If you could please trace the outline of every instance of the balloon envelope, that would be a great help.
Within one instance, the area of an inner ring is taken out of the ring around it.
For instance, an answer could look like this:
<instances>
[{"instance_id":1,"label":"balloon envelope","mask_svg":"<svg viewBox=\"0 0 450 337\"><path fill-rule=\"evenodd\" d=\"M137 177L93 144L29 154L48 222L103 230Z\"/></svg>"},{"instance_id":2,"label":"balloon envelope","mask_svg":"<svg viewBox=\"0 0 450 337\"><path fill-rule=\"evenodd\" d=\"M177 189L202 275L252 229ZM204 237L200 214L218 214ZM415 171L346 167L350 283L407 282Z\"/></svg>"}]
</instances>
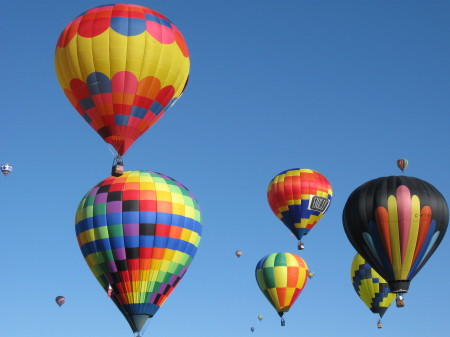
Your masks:
<instances>
[{"instance_id":1,"label":"balloon envelope","mask_svg":"<svg viewBox=\"0 0 450 337\"><path fill-rule=\"evenodd\" d=\"M55 300L59 307L61 307L65 302L65 297L63 296L57 296L55 299Z\"/></svg>"},{"instance_id":2,"label":"balloon envelope","mask_svg":"<svg viewBox=\"0 0 450 337\"><path fill-rule=\"evenodd\" d=\"M310 231L327 211L332 198L332 189L330 184L324 176L314 170L306 169L290 169L282 172L273 178L268 187L267 194L268 201L271 208L274 213L289 229L299 240Z\"/></svg>"},{"instance_id":3,"label":"balloon envelope","mask_svg":"<svg viewBox=\"0 0 450 337\"><path fill-rule=\"evenodd\" d=\"M80 202L76 216L76 231L78 242L84 257L91 270L106 293L110 284L113 290L111 298L128 321L134 332L139 332L147 319L153 317L184 275L196 253L202 231L201 216L198 204L193 195L180 183L165 175L147 171L128 171L119 177L112 176L100 182L89 191Z\"/></svg>"},{"instance_id":4,"label":"balloon envelope","mask_svg":"<svg viewBox=\"0 0 450 337\"><path fill-rule=\"evenodd\" d=\"M243 251L238 250L235 252L235 254L239 259L240 255L241 257L243 253L241 252Z\"/></svg>"},{"instance_id":5,"label":"balloon envelope","mask_svg":"<svg viewBox=\"0 0 450 337\"><path fill-rule=\"evenodd\" d=\"M162 117L164 113L181 95L187 82L190 64L189 53L184 39L177 27L163 15L146 7L128 4L115 4L102 6L88 10L69 23L59 37L55 52L55 69L59 83L68 99L82 117L104 140L115 148L119 155L123 155L136 139Z\"/></svg>"},{"instance_id":6,"label":"balloon envelope","mask_svg":"<svg viewBox=\"0 0 450 337\"><path fill-rule=\"evenodd\" d=\"M5 163L3 164L2 164L0 168L1 168L1 172L6 176L11 173L12 169L12 165L8 164L9 163Z\"/></svg>"},{"instance_id":7,"label":"balloon envelope","mask_svg":"<svg viewBox=\"0 0 450 337\"><path fill-rule=\"evenodd\" d=\"M360 298L372 312L378 314L382 317L393 301L396 297L395 293L390 292L389 285L363 258L360 254L356 254L352 262L350 273L352 284L356 292Z\"/></svg>"},{"instance_id":8,"label":"balloon envelope","mask_svg":"<svg viewBox=\"0 0 450 337\"><path fill-rule=\"evenodd\" d=\"M255 272L256 280L261 291L278 313L281 316L290 309L302 291L308 279L308 268L306 262L297 255L289 253L273 253L266 256L259 261L256 267Z\"/></svg>"},{"instance_id":9,"label":"balloon envelope","mask_svg":"<svg viewBox=\"0 0 450 337\"><path fill-rule=\"evenodd\" d=\"M409 163L407 159L400 159L398 160L397 161L397 165L399 169L403 172L405 171L408 166Z\"/></svg>"},{"instance_id":10,"label":"balloon envelope","mask_svg":"<svg viewBox=\"0 0 450 337\"><path fill-rule=\"evenodd\" d=\"M449 215L447 203L441 193L432 185L418 178L402 176L390 176L372 180L360 186L349 196L343 211L343 223L347 237L357 251L389 284L391 291L397 293L407 292L411 281L424 265L441 242L447 229Z\"/></svg>"}]
</instances>

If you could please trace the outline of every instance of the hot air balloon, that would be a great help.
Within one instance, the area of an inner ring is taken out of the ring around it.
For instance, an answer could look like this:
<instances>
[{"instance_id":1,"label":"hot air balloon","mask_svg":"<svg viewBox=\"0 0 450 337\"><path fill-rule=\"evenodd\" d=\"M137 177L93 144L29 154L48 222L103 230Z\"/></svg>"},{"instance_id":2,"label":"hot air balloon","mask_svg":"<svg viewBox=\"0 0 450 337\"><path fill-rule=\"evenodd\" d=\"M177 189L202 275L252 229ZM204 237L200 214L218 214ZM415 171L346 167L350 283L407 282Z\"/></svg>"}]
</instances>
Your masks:
<instances>
[{"instance_id":1,"label":"hot air balloon","mask_svg":"<svg viewBox=\"0 0 450 337\"><path fill-rule=\"evenodd\" d=\"M381 319L388 308L396 297L396 295L390 292L389 285L363 258L360 254L356 254L352 262L350 274L353 287L360 298L371 311L376 314L379 314L380 318L377 325L381 329Z\"/></svg>"},{"instance_id":2,"label":"hot air balloon","mask_svg":"<svg viewBox=\"0 0 450 337\"><path fill-rule=\"evenodd\" d=\"M127 4L116 4L102 6L88 10L69 23L59 37L55 52L55 69L59 83L68 99L85 121L108 143L117 151L119 160L133 143L138 138L164 115L165 111L175 103L184 91L188 79L190 64L189 52L183 36L174 24L162 14L142 6Z\"/></svg>"},{"instance_id":3,"label":"hot air balloon","mask_svg":"<svg viewBox=\"0 0 450 337\"><path fill-rule=\"evenodd\" d=\"M5 163L0 166L1 172L2 172L4 176L6 176L10 174L12 170L12 165L8 164L9 163Z\"/></svg>"},{"instance_id":4,"label":"hot air balloon","mask_svg":"<svg viewBox=\"0 0 450 337\"><path fill-rule=\"evenodd\" d=\"M402 173L405 171L408 166L408 164L409 164L407 159L399 159L398 161L397 159L397 164L398 168L402 171Z\"/></svg>"},{"instance_id":5,"label":"hot air balloon","mask_svg":"<svg viewBox=\"0 0 450 337\"><path fill-rule=\"evenodd\" d=\"M302 237L307 234L323 216L329 207L332 197L332 189L330 184L324 176L314 170L306 169L290 169L282 172L273 178L268 187L267 196L270 207L274 213L289 229L296 237L299 241L298 248L303 249Z\"/></svg>"},{"instance_id":6,"label":"hot air balloon","mask_svg":"<svg viewBox=\"0 0 450 337\"><path fill-rule=\"evenodd\" d=\"M63 296L57 296L55 299L55 300L59 307L61 307L65 302L65 297Z\"/></svg>"},{"instance_id":7,"label":"hot air balloon","mask_svg":"<svg viewBox=\"0 0 450 337\"><path fill-rule=\"evenodd\" d=\"M308 268L306 262L297 255L289 253L273 253L261 259L256 266L255 273L257 283L262 292L278 313L281 318L281 325L284 326L285 322L283 318L283 314L288 311L294 303L306 284L308 277Z\"/></svg>"},{"instance_id":8,"label":"hot air balloon","mask_svg":"<svg viewBox=\"0 0 450 337\"><path fill-rule=\"evenodd\" d=\"M242 254L243 254L241 250L237 250L235 253L236 257L238 257L238 258L242 256Z\"/></svg>"},{"instance_id":9,"label":"hot air balloon","mask_svg":"<svg viewBox=\"0 0 450 337\"><path fill-rule=\"evenodd\" d=\"M395 293L407 293L411 281L424 265L436 249L442 240L446 231L449 217L447 204L441 193L432 185L418 178L402 176L390 176L372 180L358 187L349 197L343 211L343 223L347 237L356 250L389 284L390 290Z\"/></svg>"},{"instance_id":10,"label":"hot air balloon","mask_svg":"<svg viewBox=\"0 0 450 337\"><path fill-rule=\"evenodd\" d=\"M314 277L315 273L312 271L311 270L308 274L308 278L311 279Z\"/></svg>"},{"instance_id":11,"label":"hot air balloon","mask_svg":"<svg viewBox=\"0 0 450 337\"><path fill-rule=\"evenodd\" d=\"M261 321L263 318L263 316L261 315L258 316L259 321Z\"/></svg>"},{"instance_id":12,"label":"hot air balloon","mask_svg":"<svg viewBox=\"0 0 450 337\"><path fill-rule=\"evenodd\" d=\"M252 327L250 329L252 333L256 330L254 329L256 328Z\"/></svg>"},{"instance_id":13,"label":"hot air balloon","mask_svg":"<svg viewBox=\"0 0 450 337\"><path fill-rule=\"evenodd\" d=\"M112 176L100 182L85 195L79 204L76 215L76 232L79 245L86 262L106 293L110 284L113 290L110 297L127 320L134 333L139 333L148 318L152 318L183 277L195 256L200 240L202 231L201 214L196 199L182 184L163 174L147 171L126 171L119 177Z\"/></svg>"}]
</instances>

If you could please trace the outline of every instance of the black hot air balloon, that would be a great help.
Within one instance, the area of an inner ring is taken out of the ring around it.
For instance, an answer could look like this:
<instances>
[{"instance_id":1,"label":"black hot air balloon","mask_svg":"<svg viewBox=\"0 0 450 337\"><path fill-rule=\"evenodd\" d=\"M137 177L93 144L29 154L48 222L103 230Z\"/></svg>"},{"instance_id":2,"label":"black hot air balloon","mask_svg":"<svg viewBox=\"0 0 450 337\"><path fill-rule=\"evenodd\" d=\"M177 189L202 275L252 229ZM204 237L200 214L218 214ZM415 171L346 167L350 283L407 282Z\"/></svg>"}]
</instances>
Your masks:
<instances>
[{"instance_id":1,"label":"black hot air balloon","mask_svg":"<svg viewBox=\"0 0 450 337\"><path fill-rule=\"evenodd\" d=\"M392 292L397 293L404 293L408 291L410 282L421 269L436 249L442 240L446 231L449 219L447 203L439 191L432 185L418 178L402 176L392 176L375 179L367 182L356 189L349 197L343 210L343 222L345 231L349 240L354 247L373 268L387 281Z\"/></svg>"},{"instance_id":2,"label":"black hot air balloon","mask_svg":"<svg viewBox=\"0 0 450 337\"><path fill-rule=\"evenodd\" d=\"M65 302L65 297L63 296L57 296L55 299L55 300L59 307L61 307Z\"/></svg>"}]
</instances>

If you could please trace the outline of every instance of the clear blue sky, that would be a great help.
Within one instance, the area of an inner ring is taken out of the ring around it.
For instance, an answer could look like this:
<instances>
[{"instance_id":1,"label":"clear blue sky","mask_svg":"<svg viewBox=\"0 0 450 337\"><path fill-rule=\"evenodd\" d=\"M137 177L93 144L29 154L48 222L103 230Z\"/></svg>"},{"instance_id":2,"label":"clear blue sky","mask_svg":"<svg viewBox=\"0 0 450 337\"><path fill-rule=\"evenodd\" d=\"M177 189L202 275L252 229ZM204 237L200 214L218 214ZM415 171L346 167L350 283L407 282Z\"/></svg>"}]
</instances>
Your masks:
<instances>
[{"instance_id":1,"label":"clear blue sky","mask_svg":"<svg viewBox=\"0 0 450 337\"><path fill-rule=\"evenodd\" d=\"M403 156L411 161L406 174L431 182L450 200L449 164L450 54L450 2L442 0L250 1L171 0L163 1L134 1L163 13L177 25L185 37L191 54L190 82L184 95L167 114L134 144L124 158L127 170L145 169L165 173L186 185L196 196L203 211L204 233L197 255L184 278L147 327L145 337L238 337L252 334L265 337L328 336L448 336L449 235L412 283L403 309L392 306L383 317L384 329L376 329L376 317L358 298L351 285L349 271L355 252L345 236L341 220L342 210L349 193L365 181L382 176L401 174L394 162ZM85 10L105 3L89 0L70 1L52 0L44 1L5 1L0 15L1 83L0 161L14 164L13 174L0 180L2 194L0 249L2 258L0 336L55 337L132 336L130 328L112 302L107 298L86 265L77 244L74 227L75 210L84 193L109 174L112 157L107 146L74 110L60 89L53 67L53 54L59 34L70 20ZM254 268L261 257L272 252L298 253L294 237L272 213L266 201L266 188L272 177L287 168L313 168L326 176L335 190L329 211L305 239L306 249L299 253L316 273L286 317L286 327L280 327L278 315L260 292L254 277ZM68 300L60 309L53 300L59 294ZM244 252L239 260L233 254L238 248Z\"/></svg>"}]
</instances>

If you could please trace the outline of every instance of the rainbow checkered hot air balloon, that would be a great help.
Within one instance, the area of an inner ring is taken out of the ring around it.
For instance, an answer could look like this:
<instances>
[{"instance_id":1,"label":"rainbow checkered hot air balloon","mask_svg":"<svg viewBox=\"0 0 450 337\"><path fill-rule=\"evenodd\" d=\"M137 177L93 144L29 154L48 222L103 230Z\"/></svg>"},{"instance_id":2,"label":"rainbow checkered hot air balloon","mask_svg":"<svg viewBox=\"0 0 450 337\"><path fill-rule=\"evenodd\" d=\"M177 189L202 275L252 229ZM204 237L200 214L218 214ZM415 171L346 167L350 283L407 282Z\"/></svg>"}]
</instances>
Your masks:
<instances>
[{"instance_id":1,"label":"rainbow checkered hot air balloon","mask_svg":"<svg viewBox=\"0 0 450 337\"><path fill-rule=\"evenodd\" d=\"M111 176L100 182L87 193L79 204L76 215L76 232L79 245L86 262L106 293L112 288L111 298L127 320L134 332L139 333L148 318L152 318L183 277L196 253L200 241L202 229L201 214L196 199L183 185L169 177L158 173L146 171L127 171L120 177Z\"/></svg>"},{"instance_id":2,"label":"rainbow checkered hot air balloon","mask_svg":"<svg viewBox=\"0 0 450 337\"><path fill-rule=\"evenodd\" d=\"M116 4L97 7L84 12L68 24L60 36L55 50L55 67L58 80L67 98L89 125L108 143L112 145L121 157L133 143L133 142L163 116L164 112L174 104L184 91L188 78L190 65L189 52L183 36L174 24L162 14L142 6L127 4Z\"/></svg>"},{"instance_id":3,"label":"rainbow checkered hot air balloon","mask_svg":"<svg viewBox=\"0 0 450 337\"><path fill-rule=\"evenodd\" d=\"M299 249L303 249L302 237L308 233L322 217L328 209L332 198L332 189L330 184L326 178L321 174L311 169L291 169L282 172L273 178L268 187L267 194L268 201L271 208L274 213L289 229L296 237L299 241Z\"/></svg>"},{"instance_id":4,"label":"rainbow checkered hot air balloon","mask_svg":"<svg viewBox=\"0 0 450 337\"><path fill-rule=\"evenodd\" d=\"M260 289L282 319L281 325L284 325L284 319L282 318L285 312L288 312L304 288L308 279L308 268L306 262L297 255L289 253L273 253L266 256L259 261L255 270L255 275L257 283Z\"/></svg>"}]
</instances>

